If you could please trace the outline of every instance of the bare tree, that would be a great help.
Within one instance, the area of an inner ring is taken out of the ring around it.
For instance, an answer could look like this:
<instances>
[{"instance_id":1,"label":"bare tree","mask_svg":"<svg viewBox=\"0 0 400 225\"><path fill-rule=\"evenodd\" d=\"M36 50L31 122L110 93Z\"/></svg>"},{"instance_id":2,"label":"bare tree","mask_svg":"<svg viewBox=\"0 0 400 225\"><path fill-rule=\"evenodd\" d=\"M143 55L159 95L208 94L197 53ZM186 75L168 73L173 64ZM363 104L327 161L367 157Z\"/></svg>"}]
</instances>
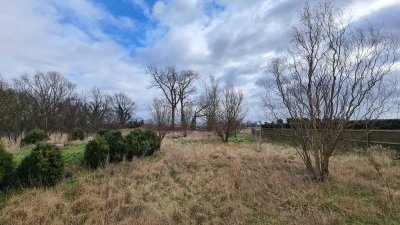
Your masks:
<instances>
[{"instance_id":1,"label":"bare tree","mask_svg":"<svg viewBox=\"0 0 400 225\"><path fill-rule=\"evenodd\" d=\"M232 85L228 85L223 91L223 95L217 107L216 112L216 121L215 126L217 135L225 142L228 142L229 137L233 136L242 129L242 124L246 113L243 108L243 93L235 89Z\"/></svg>"},{"instance_id":2,"label":"bare tree","mask_svg":"<svg viewBox=\"0 0 400 225\"><path fill-rule=\"evenodd\" d=\"M205 106L204 113L206 120L207 130L210 131L215 130L216 120L216 113L220 99L220 94L221 90L219 82L215 77L214 75L210 75L209 78L208 83L207 81L204 85L205 91L205 95L203 100L201 104L204 108Z\"/></svg>"},{"instance_id":3,"label":"bare tree","mask_svg":"<svg viewBox=\"0 0 400 225\"><path fill-rule=\"evenodd\" d=\"M89 97L81 96L75 92L75 85L65 77L56 72L49 72L45 73L39 72L32 76L24 75L20 78L14 80L14 85L9 84L0 78L0 137L6 137L15 141L25 132L37 128L45 130L48 133L61 132L59 133L67 132L76 127L92 132L104 126L127 126L131 121L135 108L135 104L129 97L122 93L116 94L112 97L105 94L96 88L92 89Z\"/></svg>"},{"instance_id":4,"label":"bare tree","mask_svg":"<svg viewBox=\"0 0 400 225\"><path fill-rule=\"evenodd\" d=\"M28 118L28 101L25 95L19 93L13 90L7 82L0 80L0 136L6 136L10 140L16 141L23 131L29 127L28 121L30 121L30 118Z\"/></svg>"},{"instance_id":5,"label":"bare tree","mask_svg":"<svg viewBox=\"0 0 400 225\"><path fill-rule=\"evenodd\" d=\"M171 108L171 129L174 130L175 128L175 115L176 109L180 100L179 95L178 82L179 78L179 74L175 67L159 68L149 66L147 69L147 73L151 80L150 87L155 87L160 89L163 93Z\"/></svg>"},{"instance_id":6,"label":"bare tree","mask_svg":"<svg viewBox=\"0 0 400 225\"><path fill-rule=\"evenodd\" d=\"M126 127L127 123L132 119L133 114L135 110L135 104L126 94L122 93L116 93L112 98L112 105L118 124L122 127Z\"/></svg>"},{"instance_id":7,"label":"bare tree","mask_svg":"<svg viewBox=\"0 0 400 225\"><path fill-rule=\"evenodd\" d=\"M93 88L90 93L88 104L88 111L89 117L88 115L89 125L90 131L93 132L100 128L105 122L106 117L109 113L111 110L111 97L103 93L102 92L99 88Z\"/></svg>"},{"instance_id":8,"label":"bare tree","mask_svg":"<svg viewBox=\"0 0 400 225\"><path fill-rule=\"evenodd\" d=\"M181 118L181 121L183 125L184 123L186 127L182 129L184 129L184 135L186 138L187 134L187 129L189 129L189 124L191 131L195 129L196 123L195 119L198 118L196 117L201 115L199 114L196 115L196 113L200 113L199 112L195 110L199 110L198 105L196 105L194 101L186 100L184 105L183 106L184 119ZM194 126L194 128L192 129L192 126Z\"/></svg>"},{"instance_id":9,"label":"bare tree","mask_svg":"<svg viewBox=\"0 0 400 225\"><path fill-rule=\"evenodd\" d=\"M206 110L210 108L209 107L210 102L208 98L207 94L203 94L205 95L200 95L196 97L196 98L191 104L192 110L191 117L186 119L190 119L191 120L187 122L189 123L190 121L190 128L191 130L195 130L196 129L197 121L198 118L204 118L206 115Z\"/></svg>"},{"instance_id":10,"label":"bare tree","mask_svg":"<svg viewBox=\"0 0 400 225\"><path fill-rule=\"evenodd\" d=\"M183 136L186 137L187 135L188 121L191 117L187 114L184 112L188 112L189 106L191 109L191 106L188 100L190 96L196 92L196 88L193 85L193 83L198 76L194 71L190 70L183 70L179 73L179 77L177 83L179 102L180 100L181 118L181 124L183 131Z\"/></svg>"},{"instance_id":11,"label":"bare tree","mask_svg":"<svg viewBox=\"0 0 400 225\"><path fill-rule=\"evenodd\" d=\"M81 128L87 131L90 125L89 120L89 109L87 104L86 99L77 95L74 97L69 99L63 103L63 109L62 114L58 117L60 117L58 131L68 133L74 128Z\"/></svg>"},{"instance_id":12,"label":"bare tree","mask_svg":"<svg viewBox=\"0 0 400 225\"><path fill-rule=\"evenodd\" d=\"M296 148L305 164L311 178L320 181L326 180L329 174L329 160L337 148L342 131L347 128L349 119L366 119L377 118L387 109L385 104L388 100L392 91L391 87L385 80L393 70L398 58L396 40L391 36L384 34L373 28L363 29L355 29L341 20L340 10L335 8L333 1L325 1L312 8L307 3L299 16L299 23L290 34L291 42L287 56L273 59L270 64L269 71L273 76L276 89L276 97L284 104L280 105L274 101L274 96L267 94L263 104L277 117L289 118ZM271 93L271 84L265 86L266 92Z\"/></svg>"},{"instance_id":13,"label":"bare tree","mask_svg":"<svg viewBox=\"0 0 400 225\"><path fill-rule=\"evenodd\" d=\"M46 73L38 72L30 79L27 74L18 79L14 80L16 91L24 94L30 98L32 105L36 126L45 130L48 132L54 132L59 121L57 117L62 111L63 102L72 97L74 93L75 85L66 78L57 72L48 72Z\"/></svg>"},{"instance_id":14,"label":"bare tree","mask_svg":"<svg viewBox=\"0 0 400 225\"><path fill-rule=\"evenodd\" d=\"M152 121L154 125L160 139L164 138L167 132L171 117L171 111L166 102L162 100L155 98L153 101L152 105L151 110Z\"/></svg>"}]
</instances>

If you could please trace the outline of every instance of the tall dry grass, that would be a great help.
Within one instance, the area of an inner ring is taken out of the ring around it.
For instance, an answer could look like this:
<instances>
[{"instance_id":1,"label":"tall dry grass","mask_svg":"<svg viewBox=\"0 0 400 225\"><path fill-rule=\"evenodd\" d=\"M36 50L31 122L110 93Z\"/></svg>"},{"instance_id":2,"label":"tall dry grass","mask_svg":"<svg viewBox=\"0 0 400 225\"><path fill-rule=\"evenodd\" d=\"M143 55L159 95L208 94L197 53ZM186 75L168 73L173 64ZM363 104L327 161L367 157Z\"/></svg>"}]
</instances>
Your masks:
<instances>
[{"instance_id":1,"label":"tall dry grass","mask_svg":"<svg viewBox=\"0 0 400 225\"><path fill-rule=\"evenodd\" d=\"M0 214L0 224L347 224L393 224L400 223L400 217L395 213L400 211L400 203L398 193L395 198L396 203L392 209L386 208L384 186L365 156L354 155L347 157L333 158L331 170L331 179L323 184L318 184L306 179L304 167L293 149L287 147L268 144L225 144L219 143L178 145L168 138L164 141L161 151L154 156L146 159L135 160L131 163L123 163L92 172L84 170L79 172L75 171L74 178L63 181L59 186L48 189L31 189L12 197ZM392 189L400 188L400 166L392 164L389 159L382 157L382 174L392 181Z\"/></svg>"}]
</instances>

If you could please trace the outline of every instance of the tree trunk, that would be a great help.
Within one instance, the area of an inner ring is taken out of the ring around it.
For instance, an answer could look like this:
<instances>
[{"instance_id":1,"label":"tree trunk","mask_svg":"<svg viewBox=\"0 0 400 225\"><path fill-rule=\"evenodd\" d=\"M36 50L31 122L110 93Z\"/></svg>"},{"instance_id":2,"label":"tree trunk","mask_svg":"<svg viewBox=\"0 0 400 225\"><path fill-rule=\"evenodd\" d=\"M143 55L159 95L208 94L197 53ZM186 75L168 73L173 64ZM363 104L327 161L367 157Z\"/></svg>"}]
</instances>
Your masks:
<instances>
[{"instance_id":1,"label":"tree trunk","mask_svg":"<svg viewBox=\"0 0 400 225\"><path fill-rule=\"evenodd\" d=\"M196 128L196 115L192 117L191 124L191 130L195 130Z\"/></svg>"},{"instance_id":2,"label":"tree trunk","mask_svg":"<svg viewBox=\"0 0 400 225\"><path fill-rule=\"evenodd\" d=\"M322 164L322 168L321 179L319 180L323 181L326 181L328 179L329 173L329 158L328 156L324 156L323 159Z\"/></svg>"},{"instance_id":3,"label":"tree trunk","mask_svg":"<svg viewBox=\"0 0 400 225\"><path fill-rule=\"evenodd\" d=\"M322 178L321 161L320 155L318 151L319 150L315 150L314 152L315 156L314 155L315 165L315 172L317 181L322 181L321 178Z\"/></svg>"},{"instance_id":4,"label":"tree trunk","mask_svg":"<svg viewBox=\"0 0 400 225\"><path fill-rule=\"evenodd\" d=\"M306 168L306 169L308 172L311 179L316 180L317 180L317 176L315 172L314 167L313 168L312 162L310 158L305 159L303 160L305 164Z\"/></svg>"},{"instance_id":5,"label":"tree trunk","mask_svg":"<svg viewBox=\"0 0 400 225\"><path fill-rule=\"evenodd\" d=\"M172 113L171 118L171 130L175 130L175 116L176 106L172 106L171 109L171 115Z\"/></svg>"},{"instance_id":6,"label":"tree trunk","mask_svg":"<svg viewBox=\"0 0 400 225\"><path fill-rule=\"evenodd\" d=\"M227 134L226 133L224 140L223 138L223 142L227 143L229 139L229 135Z\"/></svg>"},{"instance_id":7,"label":"tree trunk","mask_svg":"<svg viewBox=\"0 0 400 225\"><path fill-rule=\"evenodd\" d=\"M183 136L186 137L187 137L187 128L186 119L185 115L186 117L184 110L184 104L182 99L181 102L181 123L183 131Z\"/></svg>"}]
</instances>

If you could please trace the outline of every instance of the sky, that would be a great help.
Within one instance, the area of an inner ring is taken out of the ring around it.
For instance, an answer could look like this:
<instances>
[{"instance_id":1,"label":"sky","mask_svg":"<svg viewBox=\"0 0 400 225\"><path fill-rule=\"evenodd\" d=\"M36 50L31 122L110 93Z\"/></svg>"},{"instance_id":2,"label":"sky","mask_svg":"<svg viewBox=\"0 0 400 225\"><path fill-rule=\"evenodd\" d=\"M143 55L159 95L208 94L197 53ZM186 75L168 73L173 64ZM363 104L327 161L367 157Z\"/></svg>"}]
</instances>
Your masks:
<instances>
[{"instance_id":1,"label":"sky","mask_svg":"<svg viewBox=\"0 0 400 225\"><path fill-rule=\"evenodd\" d=\"M298 13L304 5L304 0L115 0L0 0L0 73L3 78L10 80L18 77L24 73L32 74L37 71L58 71L77 85L78 92L84 94L93 87L101 88L109 94L122 91L131 96L138 106L136 116L146 119L152 98L160 96L161 92L156 89L149 89L149 80L146 74L146 66L175 66L181 69L192 69L199 73L201 81L213 74L223 82L232 84L245 93L245 104L249 120L264 120L264 114L260 108L258 80L265 76L268 60L286 49L288 32L296 22ZM400 0L337 0L350 16L353 23L370 23L396 35L400 36ZM200 82L196 86L201 87Z\"/></svg>"}]
</instances>

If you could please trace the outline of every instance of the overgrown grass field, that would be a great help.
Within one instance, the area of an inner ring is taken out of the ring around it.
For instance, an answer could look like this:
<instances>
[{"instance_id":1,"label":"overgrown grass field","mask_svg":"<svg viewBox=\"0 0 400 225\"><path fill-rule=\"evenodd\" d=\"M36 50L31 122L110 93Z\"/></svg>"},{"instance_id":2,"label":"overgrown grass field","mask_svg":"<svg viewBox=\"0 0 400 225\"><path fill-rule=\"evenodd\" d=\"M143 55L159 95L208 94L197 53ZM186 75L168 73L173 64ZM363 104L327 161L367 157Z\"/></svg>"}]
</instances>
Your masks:
<instances>
[{"instance_id":1,"label":"overgrown grass field","mask_svg":"<svg viewBox=\"0 0 400 225\"><path fill-rule=\"evenodd\" d=\"M330 179L324 183L316 183L307 179L303 165L295 150L288 146L256 142L247 134L241 134L226 144L220 142L213 134L195 133L186 138L175 138L167 137L163 142L161 150L151 157L113 165L93 171L83 168L79 163L83 156L84 143L74 146L66 147L61 154L68 166L67 171L73 174L54 187L21 190L11 194L3 201L4 205L0 213L0 224L400 224L400 193L396 190L400 189L400 166L389 159L386 155L377 153L377 158L382 168L382 176L388 181L390 189L396 191L392 200L388 198L387 187L364 155L354 154L347 154L334 157L331 164ZM17 161L22 159L27 152L18 153Z\"/></svg>"}]
</instances>

